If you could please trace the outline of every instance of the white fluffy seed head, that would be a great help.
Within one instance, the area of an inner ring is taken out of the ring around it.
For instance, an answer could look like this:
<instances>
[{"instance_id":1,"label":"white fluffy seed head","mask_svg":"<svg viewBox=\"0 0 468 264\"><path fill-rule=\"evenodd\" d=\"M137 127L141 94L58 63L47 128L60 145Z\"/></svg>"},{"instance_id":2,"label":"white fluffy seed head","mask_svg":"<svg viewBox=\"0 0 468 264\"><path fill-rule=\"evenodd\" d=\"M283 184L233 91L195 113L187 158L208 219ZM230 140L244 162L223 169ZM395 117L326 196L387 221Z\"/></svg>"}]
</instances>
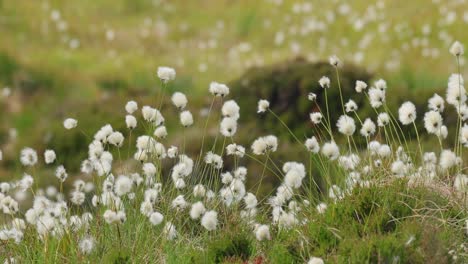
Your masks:
<instances>
[{"instance_id":1,"label":"white fluffy seed head","mask_svg":"<svg viewBox=\"0 0 468 264\"><path fill-rule=\"evenodd\" d=\"M389 157L391 154L391 150L390 146L389 146L385 144L383 145L381 145L378 150L378 155L382 158Z\"/></svg>"},{"instance_id":2,"label":"white fluffy seed head","mask_svg":"<svg viewBox=\"0 0 468 264\"><path fill-rule=\"evenodd\" d=\"M217 216L217 212L216 212L212 210L205 213L202 218L201 221L202 226L209 231L212 231L216 229L217 227L218 221Z\"/></svg>"},{"instance_id":3,"label":"white fluffy seed head","mask_svg":"<svg viewBox=\"0 0 468 264\"><path fill-rule=\"evenodd\" d=\"M327 204L322 202L320 203L316 206L317 213L318 212L320 214L326 213L325 212L327 208Z\"/></svg>"},{"instance_id":4,"label":"white fluffy seed head","mask_svg":"<svg viewBox=\"0 0 468 264\"><path fill-rule=\"evenodd\" d=\"M428 101L428 108L433 111L443 112L444 110L444 98L437 94L434 94Z\"/></svg>"},{"instance_id":5,"label":"white fluffy seed head","mask_svg":"<svg viewBox=\"0 0 468 264\"><path fill-rule=\"evenodd\" d=\"M365 82L358 80L357 82L356 80L355 88L356 92L361 93L367 88L367 84Z\"/></svg>"},{"instance_id":6,"label":"white fluffy seed head","mask_svg":"<svg viewBox=\"0 0 468 264\"><path fill-rule=\"evenodd\" d=\"M171 206L177 210L181 210L185 209L188 205L188 204L185 199L183 195L179 195L173 200Z\"/></svg>"},{"instance_id":7,"label":"white fluffy seed head","mask_svg":"<svg viewBox=\"0 0 468 264\"><path fill-rule=\"evenodd\" d=\"M336 55L333 55L329 57L329 61L330 65L332 65L334 67L340 67L342 66L342 62L341 61Z\"/></svg>"},{"instance_id":8,"label":"white fluffy seed head","mask_svg":"<svg viewBox=\"0 0 468 264\"><path fill-rule=\"evenodd\" d=\"M193 189L193 193L194 197L204 197L206 193L206 191L205 187L201 184L196 184L198 185L195 185Z\"/></svg>"},{"instance_id":9,"label":"white fluffy seed head","mask_svg":"<svg viewBox=\"0 0 468 264\"><path fill-rule=\"evenodd\" d=\"M228 137L233 137L237 130L237 122L235 119L228 117L224 117L220 124L220 132L223 136Z\"/></svg>"},{"instance_id":10,"label":"white fluffy seed head","mask_svg":"<svg viewBox=\"0 0 468 264\"><path fill-rule=\"evenodd\" d=\"M84 203L85 199L85 193L80 191L73 191L71 194L70 200L73 204L78 205L80 205Z\"/></svg>"},{"instance_id":11,"label":"white fluffy seed head","mask_svg":"<svg viewBox=\"0 0 468 264\"><path fill-rule=\"evenodd\" d=\"M174 226L171 222L167 222L164 227L164 228L163 232L168 240L173 240L177 237L177 233L175 225Z\"/></svg>"},{"instance_id":12,"label":"white fluffy seed head","mask_svg":"<svg viewBox=\"0 0 468 264\"><path fill-rule=\"evenodd\" d=\"M168 133L167 134L167 130L165 126L160 126L156 128L153 134L156 137L160 139L161 139L166 137Z\"/></svg>"},{"instance_id":13,"label":"white fluffy seed head","mask_svg":"<svg viewBox=\"0 0 468 264\"><path fill-rule=\"evenodd\" d=\"M176 75L176 71L172 68L168 67L158 67L157 74L158 77L165 83L166 83L175 79Z\"/></svg>"},{"instance_id":14,"label":"white fluffy seed head","mask_svg":"<svg viewBox=\"0 0 468 264\"><path fill-rule=\"evenodd\" d=\"M136 111L138 110L138 106L137 102L133 101L128 101L125 106L125 109L128 114L132 114Z\"/></svg>"},{"instance_id":15,"label":"white fluffy seed head","mask_svg":"<svg viewBox=\"0 0 468 264\"><path fill-rule=\"evenodd\" d=\"M86 255L88 255L93 251L95 244L95 242L93 238L89 237L84 237L79 243L79 248L82 253Z\"/></svg>"},{"instance_id":16,"label":"white fluffy seed head","mask_svg":"<svg viewBox=\"0 0 468 264\"><path fill-rule=\"evenodd\" d=\"M352 136L355 131L356 127L355 124L354 119L346 115L341 115L337 122L337 125L339 132L347 136Z\"/></svg>"},{"instance_id":17,"label":"white fluffy seed head","mask_svg":"<svg viewBox=\"0 0 468 264\"><path fill-rule=\"evenodd\" d=\"M188 102L187 98L184 93L179 92L176 92L172 95L171 99L172 103L180 110L183 110L186 106Z\"/></svg>"},{"instance_id":18,"label":"white fluffy seed head","mask_svg":"<svg viewBox=\"0 0 468 264\"><path fill-rule=\"evenodd\" d=\"M318 153L320 149L319 143L318 142L315 136L312 137L306 140L305 145L308 151L309 151L313 153Z\"/></svg>"},{"instance_id":19,"label":"white fluffy seed head","mask_svg":"<svg viewBox=\"0 0 468 264\"><path fill-rule=\"evenodd\" d=\"M195 220L200 218L206 211L206 209L202 202L200 201L193 204L192 205L190 212L190 217Z\"/></svg>"},{"instance_id":20,"label":"white fluffy seed head","mask_svg":"<svg viewBox=\"0 0 468 264\"><path fill-rule=\"evenodd\" d=\"M244 197L244 202L247 209L252 209L256 207L258 202L258 201L255 195L251 193L247 193Z\"/></svg>"},{"instance_id":21,"label":"white fluffy seed head","mask_svg":"<svg viewBox=\"0 0 468 264\"><path fill-rule=\"evenodd\" d=\"M1 194L7 194L11 187L12 186L8 183L5 182L1 183L0 182L0 198L4 198L3 197Z\"/></svg>"},{"instance_id":22,"label":"white fluffy seed head","mask_svg":"<svg viewBox=\"0 0 468 264\"><path fill-rule=\"evenodd\" d=\"M345 108L347 113L352 112L354 112L358 110L358 106L357 105L353 100L349 100L345 105Z\"/></svg>"},{"instance_id":23,"label":"white fluffy seed head","mask_svg":"<svg viewBox=\"0 0 468 264\"><path fill-rule=\"evenodd\" d=\"M246 176L247 176L247 168L240 166L242 167L238 167L234 172L234 177L238 179L242 179L240 180L244 181Z\"/></svg>"},{"instance_id":24,"label":"white fluffy seed head","mask_svg":"<svg viewBox=\"0 0 468 264\"><path fill-rule=\"evenodd\" d=\"M314 101L316 100L317 96L316 94L311 92L311 93L308 94L308 100L313 102Z\"/></svg>"},{"instance_id":25,"label":"white fluffy seed head","mask_svg":"<svg viewBox=\"0 0 468 264\"><path fill-rule=\"evenodd\" d=\"M23 192L24 192L28 189L31 188L34 181L33 177L30 175L25 173L21 179L18 183L18 188Z\"/></svg>"},{"instance_id":26,"label":"white fluffy seed head","mask_svg":"<svg viewBox=\"0 0 468 264\"><path fill-rule=\"evenodd\" d=\"M268 225L259 225L255 230L255 234L256 238L258 241L271 240L271 237L269 227Z\"/></svg>"},{"instance_id":27,"label":"white fluffy seed head","mask_svg":"<svg viewBox=\"0 0 468 264\"><path fill-rule=\"evenodd\" d=\"M329 198L330 198L334 200L339 200L344 198L344 195L342 189L338 186L336 185L332 185L329 189Z\"/></svg>"},{"instance_id":28,"label":"white fluffy seed head","mask_svg":"<svg viewBox=\"0 0 468 264\"><path fill-rule=\"evenodd\" d=\"M140 135L137 139L136 147L139 149L146 150L154 149L156 144L157 143L155 139L149 136L145 135L141 136Z\"/></svg>"},{"instance_id":29,"label":"white fluffy seed head","mask_svg":"<svg viewBox=\"0 0 468 264\"><path fill-rule=\"evenodd\" d=\"M164 218L162 214L158 212L152 212L149 217L149 219L152 225L156 226L157 225L161 224Z\"/></svg>"},{"instance_id":30,"label":"white fluffy seed head","mask_svg":"<svg viewBox=\"0 0 468 264\"><path fill-rule=\"evenodd\" d=\"M238 120L240 116L240 112L239 114L240 109L239 105L233 100L229 100L224 103L221 110L222 110L222 113L223 117L230 118L235 119L233 120Z\"/></svg>"},{"instance_id":31,"label":"white fluffy seed head","mask_svg":"<svg viewBox=\"0 0 468 264\"><path fill-rule=\"evenodd\" d=\"M321 113L319 112L313 112L315 113L310 113L310 117L311 121L315 124L317 124L321 123L323 117Z\"/></svg>"},{"instance_id":32,"label":"white fluffy seed head","mask_svg":"<svg viewBox=\"0 0 468 264\"><path fill-rule=\"evenodd\" d=\"M424 118L424 125L426 129L429 134L436 134L440 131L443 124L443 119L440 113L436 111L430 111L425 113Z\"/></svg>"},{"instance_id":33,"label":"white fluffy seed head","mask_svg":"<svg viewBox=\"0 0 468 264\"><path fill-rule=\"evenodd\" d=\"M56 158L56 154L54 150L51 150L49 149L44 152L44 159L46 164L50 164L54 162Z\"/></svg>"},{"instance_id":34,"label":"white fluffy seed head","mask_svg":"<svg viewBox=\"0 0 468 264\"><path fill-rule=\"evenodd\" d=\"M130 192L132 188L133 184L133 182L128 176L120 175L116 180L114 186L114 191L118 196L122 196Z\"/></svg>"},{"instance_id":35,"label":"white fluffy seed head","mask_svg":"<svg viewBox=\"0 0 468 264\"><path fill-rule=\"evenodd\" d=\"M368 93L371 106L374 108L377 108L381 106L385 101L385 99L386 95L384 90L381 90L377 88L371 88Z\"/></svg>"},{"instance_id":36,"label":"white fluffy seed head","mask_svg":"<svg viewBox=\"0 0 468 264\"><path fill-rule=\"evenodd\" d=\"M435 152L426 152L423 157L424 163L429 164L434 164L432 165L436 164L437 160L437 157Z\"/></svg>"},{"instance_id":37,"label":"white fluffy seed head","mask_svg":"<svg viewBox=\"0 0 468 264\"><path fill-rule=\"evenodd\" d=\"M374 140L370 142L369 141L368 148L369 152L370 150L371 155L377 155L378 153L378 151L381 145L378 141Z\"/></svg>"},{"instance_id":38,"label":"white fluffy seed head","mask_svg":"<svg viewBox=\"0 0 468 264\"><path fill-rule=\"evenodd\" d=\"M266 144L267 148L268 151L275 152L277 150L278 144L278 140L276 136L272 135L269 135L264 137L264 140Z\"/></svg>"},{"instance_id":39,"label":"white fluffy seed head","mask_svg":"<svg viewBox=\"0 0 468 264\"><path fill-rule=\"evenodd\" d=\"M156 166L152 163L144 163L142 168L144 175L148 177L152 177L156 175L157 170Z\"/></svg>"},{"instance_id":40,"label":"white fluffy seed head","mask_svg":"<svg viewBox=\"0 0 468 264\"><path fill-rule=\"evenodd\" d=\"M464 193L468 192L468 176L463 174L459 174L455 177L454 184L454 188L458 191ZM468 226L468 221L467 223L467 228Z\"/></svg>"},{"instance_id":41,"label":"white fluffy seed head","mask_svg":"<svg viewBox=\"0 0 468 264\"><path fill-rule=\"evenodd\" d=\"M459 140L461 144L465 147L468 147L468 124L464 124L462 128L459 136Z\"/></svg>"},{"instance_id":42,"label":"white fluffy seed head","mask_svg":"<svg viewBox=\"0 0 468 264\"><path fill-rule=\"evenodd\" d=\"M107 141L111 144L117 147L121 147L123 144L124 138L123 134L117 131L114 131L116 132L112 132L107 138Z\"/></svg>"},{"instance_id":43,"label":"white fluffy seed head","mask_svg":"<svg viewBox=\"0 0 468 264\"><path fill-rule=\"evenodd\" d=\"M84 188L86 183L82 180L76 180L73 184L75 190L78 191L83 191Z\"/></svg>"},{"instance_id":44,"label":"white fluffy seed head","mask_svg":"<svg viewBox=\"0 0 468 264\"><path fill-rule=\"evenodd\" d=\"M258 155L262 155L266 153L267 149L267 145L263 137L259 137L261 138L256 139L253 143L251 147L252 150L254 154Z\"/></svg>"},{"instance_id":45,"label":"white fluffy seed head","mask_svg":"<svg viewBox=\"0 0 468 264\"><path fill-rule=\"evenodd\" d=\"M112 125L108 124L99 129L99 130L94 136L95 141L98 141L103 143L107 143L108 137L113 131Z\"/></svg>"},{"instance_id":46,"label":"white fluffy seed head","mask_svg":"<svg viewBox=\"0 0 468 264\"><path fill-rule=\"evenodd\" d=\"M180 113L180 120L181 124L185 127L189 127L189 126L193 125L193 117L190 111L186 110Z\"/></svg>"},{"instance_id":47,"label":"white fluffy seed head","mask_svg":"<svg viewBox=\"0 0 468 264\"><path fill-rule=\"evenodd\" d=\"M408 125L414 122L416 118L416 109L415 105L411 102L407 101L401 105L398 111L399 115L399 119L402 124L404 125Z\"/></svg>"},{"instance_id":48,"label":"white fluffy seed head","mask_svg":"<svg viewBox=\"0 0 468 264\"><path fill-rule=\"evenodd\" d=\"M127 128L132 129L136 128L137 124L137 122L136 118L132 115L126 115L125 121L126 123Z\"/></svg>"},{"instance_id":49,"label":"white fluffy seed head","mask_svg":"<svg viewBox=\"0 0 468 264\"><path fill-rule=\"evenodd\" d=\"M69 130L75 128L77 126L78 122L76 119L70 118L68 118L64 120L63 124L65 128Z\"/></svg>"},{"instance_id":50,"label":"white fluffy seed head","mask_svg":"<svg viewBox=\"0 0 468 264\"><path fill-rule=\"evenodd\" d=\"M328 88L330 88L330 79L326 76L322 76L319 80L319 82L318 80L320 86L325 89Z\"/></svg>"},{"instance_id":51,"label":"white fluffy seed head","mask_svg":"<svg viewBox=\"0 0 468 264\"><path fill-rule=\"evenodd\" d=\"M61 182L64 182L68 176L67 172L66 171L66 170L63 165L60 165L56 168L55 175Z\"/></svg>"},{"instance_id":52,"label":"white fluffy seed head","mask_svg":"<svg viewBox=\"0 0 468 264\"><path fill-rule=\"evenodd\" d=\"M379 127L383 127L389 124L390 120L390 119L389 115L385 112L378 114L377 122Z\"/></svg>"},{"instance_id":53,"label":"white fluffy seed head","mask_svg":"<svg viewBox=\"0 0 468 264\"><path fill-rule=\"evenodd\" d=\"M311 257L308 262L308 264L324 264L324 263L323 259L322 259L318 257Z\"/></svg>"},{"instance_id":54,"label":"white fluffy seed head","mask_svg":"<svg viewBox=\"0 0 468 264\"><path fill-rule=\"evenodd\" d=\"M212 95L220 97L223 97L229 94L229 88L227 85L220 83L215 82L211 82L209 87L209 91Z\"/></svg>"},{"instance_id":55,"label":"white fluffy seed head","mask_svg":"<svg viewBox=\"0 0 468 264\"><path fill-rule=\"evenodd\" d=\"M457 108L466 103L467 97L466 92L464 86L464 81L463 77L459 74L452 74L449 78L447 89L446 98L447 103L451 104L452 105Z\"/></svg>"},{"instance_id":56,"label":"white fluffy seed head","mask_svg":"<svg viewBox=\"0 0 468 264\"><path fill-rule=\"evenodd\" d=\"M215 154L211 151L209 151L205 156L204 160L206 164L210 164L211 165L215 168L217 169L221 169L223 166L223 161L222 157L216 154Z\"/></svg>"},{"instance_id":57,"label":"white fluffy seed head","mask_svg":"<svg viewBox=\"0 0 468 264\"><path fill-rule=\"evenodd\" d=\"M387 89L387 84L385 80L381 79L377 80L374 84L375 88L376 88L383 91Z\"/></svg>"},{"instance_id":58,"label":"white fluffy seed head","mask_svg":"<svg viewBox=\"0 0 468 264\"><path fill-rule=\"evenodd\" d=\"M291 170L287 172L284 179L284 184L289 187L292 188L300 188L302 184L302 180L303 178L301 174L296 170Z\"/></svg>"},{"instance_id":59,"label":"white fluffy seed head","mask_svg":"<svg viewBox=\"0 0 468 264\"><path fill-rule=\"evenodd\" d=\"M25 166L34 166L37 162L38 159L36 151L33 149L28 147L23 149L22 148L20 155L20 162Z\"/></svg>"},{"instance_id":60,"label":"white fluffy seed head","mask_svg":"<svg viewBox=\"0 0 468 264\"><path fill-rule=\"evenodd\" d=\"M169 158L175 158L178 154L178 148L175 146L171 146L169 149L168 147L167 154Z\"/></svg>"},{"instance_id":61,"label":"white fluffy seed head","mask_svg":"<svg viewBox=\"0 0 468 264\"><path fill-rule=\"evenodd\" d=\"M463 55L464 51L463 46L459 41L455 41L451 46L449 50L451 54L457 57Z\"/></svg>"},{"instance_id":62,"label":"white fluffy seed head","mask_svg":"<svg viewBox=\"0 0 468 264\"><path fill-rule=\"evenodd\" d=\"M322 147L322 154L324 155L331 160L336 160L339 156L339 148L337 144L333 141L325 143Z\"/></svg>"},{"instance_id":63,"label":"white fluffy seed head","mask_svg":"<svg viewBox=\"0 0 468 264\"><path fill-rule=\"evenodd\" d=\"M358 156L354 154L350 154L352 155L344 156L340 156L338 160L340 166L344 169L348 171L350 171L354 170L357 166L359 164L360 160L359 156Z\"/></svg>"},{"instance_id":64,"label":"white fluffy seed head","mask_svg":"<svg viewBox=\"0 0 468 264\"><path fill-rule=\"evenodd\" d=\"M227 155L235 155L242 158L245 154L245 149L244 147L233 143L234 144L230 144L226 147L226 151Z\"/></svg>"},{"instance_id":65,"label":"white fluffy seed head","mask_svg":"<svg viewBox=\"0 0 468 264\"><path fill-rule=\"evenodd\" d=\"M460 117L462 121L466 121L468 118L468 106L465 104L464 104L459 107L457 107L457 111L460 116Z\"/></svg>"},{"instance_id":66,"label":"white fluffy seed head","mask_svg":"<svg viewBox=\"0 0 468 264\"><path fill-rule=\"evenodd\" d=\"M457 165L458 159L458 158L455 153L450 150L448 150L446 149L441 152L439 160L439 166L440 166L442 170L447 170Z\"/></svg>"},{"instance_id":67,"label":"white fluffy seed head","mask_svg":"<svg viewBox=\"0 0 468 264\"><path fill-rule=\"evenodd\" d=\"M153 108L149 106L143 106L142 110L142 114L144 119L149 122L154 121L156 117L156 109Z\"/></svg>"},{"instance_id":68,"label":"white fluffy seed head","mask_svg":"<svg viewBox=\"0 0 468 264\"><path fill-rule=\"evenodd\" d=\"M140 212L144 215L149 217L153 212L153 205L152 201L155 201L156 199L157 198L153 198L153 200L150 200L146 198L147 194L147 192L145 192L145 200L141 203L140 208Z\"/></svg>"},{"instance_id":69,"label":"white fluffy seed head","mask_svg":"<svg viewBox=\"0 0 468 264\"><path fill-rule=\"evenodd\" d=\"M404 162L400 160L397 160L392 163L391 168L392 173L397 177L400 178L407 176L406 174L408 170L408 168Z\"/></svg>"},{"instance_id":70,"label":"white fluffy seed head","mask_svg":"<svg viewBox=\"0 0 468 264\"><path fill-rule=\"evenodd\" d=\"M178 179L174 182L174 185L177 190L178 189L182 189L186 187L186 184L184 179L180 178Z\"/></svg>"},{"instance_id":71,"label":"white fluffy seed head","mask_svg":"<svg viewBox=\"0 0 468 264\"><path fill-rule=\"evenodd\" d=\"M221 180L223 184L227 184L226 185L231 183L233 179L233 177L231 173L230 172L226 172L221 174Z\"/></svg>"},{"instance_id":72,"label":"white fluffy seed head","mask_svg":"<svg viewBox=\"0 0 468 264\"><path fill-rule=\"evenodd\" d=\"M365 137L368 137L374 134L376 130L376 126L374 122L369 118L367 118L364 122L360 131L361 135Z\"/></svg>"},{"instance_id":73,"label":"white fluffy seed head","mask_svg":"<svg viewBox=\"0 0 468 264\"><path fill-rule=\"evenodd\" d=\"M262 113L266 111L269 107L270 105L269 101L263 99L258 101L258 108L257 113Z\"/></svg>"}]
</instances>

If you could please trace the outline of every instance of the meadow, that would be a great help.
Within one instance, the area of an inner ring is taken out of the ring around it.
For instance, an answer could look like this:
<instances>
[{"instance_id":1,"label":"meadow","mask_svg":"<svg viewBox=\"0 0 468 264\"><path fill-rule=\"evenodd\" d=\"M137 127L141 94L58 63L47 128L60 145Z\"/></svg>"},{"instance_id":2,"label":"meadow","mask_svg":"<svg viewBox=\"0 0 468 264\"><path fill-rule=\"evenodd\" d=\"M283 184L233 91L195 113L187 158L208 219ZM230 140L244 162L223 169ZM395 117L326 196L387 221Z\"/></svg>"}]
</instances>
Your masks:
<instances>
[{"instance_id":1,"label":"meadow","mask_svg":"<svg viewBox=\"0 0 468 264\"><path fill-rule=\"evenodd\" d=\"M468 145L468 110L464 85L468 19L467 2L462 0L446 1L292 1L272 0L250 1L172 1L154 0L50 1L0 1L0 168L0 262L9 263L463 263L468 262L468 181L465 149Z\"/></svg>"}]
</instances>

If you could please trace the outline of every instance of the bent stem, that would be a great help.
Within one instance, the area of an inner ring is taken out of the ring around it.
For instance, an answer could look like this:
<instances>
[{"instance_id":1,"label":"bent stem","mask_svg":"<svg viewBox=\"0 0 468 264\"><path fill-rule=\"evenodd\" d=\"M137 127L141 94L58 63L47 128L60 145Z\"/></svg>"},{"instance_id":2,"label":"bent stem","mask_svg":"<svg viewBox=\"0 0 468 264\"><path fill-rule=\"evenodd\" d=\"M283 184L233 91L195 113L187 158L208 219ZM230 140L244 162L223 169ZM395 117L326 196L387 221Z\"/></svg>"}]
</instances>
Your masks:
<instances>
[{"instance_id":1,"label":"bent stem","mask_svg":"<svg viewBox=\"0 0 468 264\"><path fill-rule=\"evenodd\" d=\"M345 115L344 102L343 98L341 85L340 80L339 74L338 67L335 67L335 68L337 79L339 90L340 97L342 110L343 111L343 115Z\"/></svg>"},{"instance_id":2,"label":"bent stem","mask_svg":"<svg viewBox=\"0 0 468 264\"><path fill-rule=\"evenodd\" d=\"M268 110L282 125L287 129L291 136L293 136L293 137L298 143L298 144L302 145L302 143L291 130L279 117L280 116L277 116L269 107Z\"/></svg>"},{"instance_id":3,"label":"bent stem","mask_svg":"<svg viewBox=\"0 0 468 264\"><path fill-rule=\"evenodd\" d=\"M460 112L461 108L462 92L464 92L464 90L462 90L462 86L460 64L459 56L456 56L457 64L458 77L459 97L459 101L458 99L459 104L458 111L457 110L458 115L457 122L457 127L455 141L455 152L463 161L463 148L462 148L460 143L459 136L461 132L462 124L462 120ZM461 164L458 166L460 172L462 169L462 165Z\"/></svg>"},{"instance_id":4,"label":"bent stem","mask_svg":"<svg viewBox=\"0 0 468 264\"><path fill-rule=\"evenodd\" d=\"M328 101L328 97L327 88L324 88L325 92L325 100L327 116L328 124L328 129L331 135L332 135L331 130L332 132L331 127L331 121L330 117Z\"/></svg>"},{"instance_id":5,"label":"bent stem","mask_svg":"<svg viewBox=\"0 0 468 264\"><path fill-rule=\"evenodd\" d=\"M118 235L119 243L119 256L120 258L120 254L122 249L122 243L121 234L120 230L119 225L116 225Z\"/></svg>"},{"instance_id":6,"label":"bent stem","mask_svg":"<svg viewBox=\"0 0 468 264\"><path fill-rule=\"evenodd\" d=\"M256 192L255 196L258 197L258 195L265 173L269 158L270 151L266 153L266 158L264 164L262 172L258 186Z\"/></svg>"},{"instance_id":7,"label":"bent stem","mask_svg":"<svg viewBox=\"0 0 468 264\"><path fill-rule=\"evenodd\" d=\"M311 152L309 155L309 200L312 200L313 197L312 192L312 187L313 187L312 183L314 184L317 189L318 192L321 192L321 190L319 186L315 180L312 173L312 172L313 154Z\"/></svg>"},{"instance_id":8,"label":"bent stem","mask_svg":"<svg viewBox=\"0 0 468 264\"><path fill-rule=\"evenodd\" d=\"M164 93L167 86L167 83L166 82L161 80L161 85L162 87L161 92L159 105L158 109L160 112L163 104L164 98Z\"/></svg>"},{"instance_id":9,"label":"bent stem","mask_svg":"<svg viewBox=\"0 0 468 264\"><path fill-rule=\"evenodd\" d=\"M202 140L201 149L200 147L200 152L199 156L201 156L203 152L204 145L206 133L206 131L209 121L211 114L211 113L215 100L216 97L213 97L212 102L211 102L207 117L205 123L203 131Z\"/></svg>"},{"instance_id":10,"label":"bent stem","mask_svg":"<svg viewBox=\"0 0 468 264\"><path fill-rule=\"evenodd\" d=\"M415 130L418 143L419 150L421 159L423 159L423 152L421 143L417 127L415 123L415 121L412 122Z\"/></svg>"}]
</instances>

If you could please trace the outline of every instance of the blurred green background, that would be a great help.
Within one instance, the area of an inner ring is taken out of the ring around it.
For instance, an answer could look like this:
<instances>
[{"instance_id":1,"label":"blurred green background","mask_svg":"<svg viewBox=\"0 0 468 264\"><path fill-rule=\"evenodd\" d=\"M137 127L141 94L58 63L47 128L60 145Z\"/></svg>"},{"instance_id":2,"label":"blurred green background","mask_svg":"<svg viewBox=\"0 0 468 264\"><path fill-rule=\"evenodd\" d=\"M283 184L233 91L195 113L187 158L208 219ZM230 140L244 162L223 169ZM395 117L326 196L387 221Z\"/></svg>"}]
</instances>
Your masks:
<instances>
[{"instance_id":1,"label":"blurred green background","mask_svg":"<svg viewBox=\"0 0 468 264\"><path fill-rule=\"evenodd\" d=\"M124 106L127 100L137 100L140 106L154 103L161 88L155 72L158 66L170 66L176 69L177 77L166 92L183 91L189 96L189 108L194 114L198 126L188 132L192 139L200 138L201 114L212 102L207 90L211 80L231 85L231 97L239 101L244 108L240 121L242 130L237 137L246 145L256 137L280 128L272 121L264 122L265 126L256 125L259 119L255 112L257 97L271 98L280 91L287 92L277 100L280 114L302 137L311 135L307 114L311 109L305 105L307 92L319 90L317 80L325 73L334 80L328 65L319 64L334 53L343 60L349 74L344 74L345 88L350 96L356 78L365 78L369 81L382 78L388 81L390 101L393 107L407 99L416 100L419 109L424 110L427 98L435 92L443 94L449 74L456 71L456 63L447 50L455 40L468 44L468 1L418 0L411 1L395 0L377 1L363 0L349 1L327 0L310 1L274 0L177 0L173 1L153 0L58 0L54 1L30 0L0 0L0 148L4 153L4 159L0 165L0 179L21 177L22 172L18 165L18 150L25 146L35 147L41 155L47 147L57 151L59 161L76 173L90 141L84 134L91 135L102 125L109 123L116 129L125 131ZM168 95L164 111L171 136L167 141L167 145L179 143L181 132L175 117L176 111L168 106ZM78 118L80 130L64 133L62 123L66 117ZM209 130L210 135L216 134L217 126L213 120ZM293 108L294 115L287 116L286 110Z\"/></svg>"}]
</instances>

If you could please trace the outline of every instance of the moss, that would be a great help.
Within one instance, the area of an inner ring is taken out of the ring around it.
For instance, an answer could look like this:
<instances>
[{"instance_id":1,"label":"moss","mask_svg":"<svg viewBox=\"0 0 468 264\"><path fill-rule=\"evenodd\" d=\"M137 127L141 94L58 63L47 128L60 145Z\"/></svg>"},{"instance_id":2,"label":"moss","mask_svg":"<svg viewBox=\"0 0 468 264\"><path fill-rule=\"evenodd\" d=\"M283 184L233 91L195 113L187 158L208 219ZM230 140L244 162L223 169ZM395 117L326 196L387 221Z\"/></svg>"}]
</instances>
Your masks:
<instances>
[{"instance_id":1,"label":"moss","mask_svg":"<svg viewBox=\"0 0 468 264\"><path fill-rule=\"evenodd\" d=\"M441 195L422 187L409 189L404 181L397 181L384 186L376 186L372 188L355 188L353 192L339 203L330 205L324 215L309 216L309 219L313 219L303 232L313 241L307 251L316 256L327 256L332 262L345 263L406 263L450 263L448 253L451 248L458 247L466 239L464 234L456 231L464 228L455 224L466 218L466 213L460 208ZM453 225L440 225L441 221Z\"/></svg>"},{"instance_id":2,"label":"moss","mask_svg":"<svg viewBox=\"0 0 468 264\"><path fill-rule=\"evenodd\" d=\"M291 252L285 244L279 243L275 243L271 248L271 249L268 255L268 259L269 263L298 263L296 257L293 255L291 255Z\"/></svg>"},{"instance_id":3,"label":"moss","mask_svg":"<svg viewBox=\"0 0 468 264\"><path fill-rule=\"evenodd\" d=\"M341 245L337 254L339 256L337 259L339 263L416 263L425 263L421 255L417 252L417 248L413 246L406 246L404 241L393 233L385 236L372 236L361 239L352 239L344 241Z\"/></svg>"},{"instance_id":4,"label":"moss","mask_svg":"<svg viewBox=\"0 0 468 264\"><path fill-rule=\"evenodd\" d=\"M116 248L108 251L103 257L101 261L104 263L122 264L131 263L131 254L124 249L120 249Z\"/></svg>"},{"instance_id":5,"label":"moss","mask_svg":"<svg viewBox=\"0 0 468 264\"><path fill-rule=\"evenodd\" d=\"M210 261L205 259L205 261L217 263L223 263L227 260L236 260L247 261L252 256L253 252L252 238L248 234L242 233L237 234L231 234L227 236L222 236L218 239L209 244L209 251L207 255Z\"/></svg>"}]
</instances>

